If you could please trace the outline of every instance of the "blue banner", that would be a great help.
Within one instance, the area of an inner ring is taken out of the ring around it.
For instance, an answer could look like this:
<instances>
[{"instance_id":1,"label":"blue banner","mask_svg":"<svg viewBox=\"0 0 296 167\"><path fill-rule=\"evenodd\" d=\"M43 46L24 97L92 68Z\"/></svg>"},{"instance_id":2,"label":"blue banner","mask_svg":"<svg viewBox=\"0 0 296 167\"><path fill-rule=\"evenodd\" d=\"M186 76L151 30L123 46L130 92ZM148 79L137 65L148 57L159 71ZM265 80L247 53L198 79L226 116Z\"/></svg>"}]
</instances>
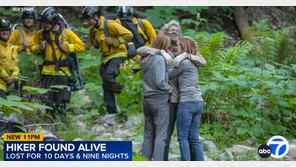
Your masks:
<instances>
[{"instance_id":1,"label":"blue banner","mask_svg":"<svg viewBox=\"0 0 296 167\"><path fill-rule=\"evenodd\" d=\"M52 141L30 142L17 142L4 142L4 160L7 161L132 161L132 141L68 141Z\"/></svg>"}]
</instances>

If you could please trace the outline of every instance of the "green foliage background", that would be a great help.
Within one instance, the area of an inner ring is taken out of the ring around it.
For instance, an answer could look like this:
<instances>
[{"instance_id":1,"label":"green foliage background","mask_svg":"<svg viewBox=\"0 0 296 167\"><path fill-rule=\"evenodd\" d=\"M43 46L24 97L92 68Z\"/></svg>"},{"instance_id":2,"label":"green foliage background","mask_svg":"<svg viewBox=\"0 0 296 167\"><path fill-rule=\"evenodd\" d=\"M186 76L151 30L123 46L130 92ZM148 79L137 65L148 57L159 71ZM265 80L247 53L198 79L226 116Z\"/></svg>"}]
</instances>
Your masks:
<instances>
[{"instance_id":1,"label":"green foliage background","mask_svg":"<svg viewBox=\"0 0 296 167\"><path fill-rule=\"evenodd\" d=\"M264 143L272 136L279 135L292 139L296 137L296 55L295 26L285 28L281 30L275 30L271 28L268 21L253 22L249 31L256 37L251 39L245 37L233 46L225 45L233 38L222 30L223 19L227 18L233 21L233 7L148 7L145 11L140 7L134 7L142 12L136 12L137 17L145 17L158 29L173 18L181 23L184 36L194 40L199 51L207 61L207 66L200 68L200 85L205 103L204 113L202 119L200 135L206 139L211 140L221 149L240 143L252 136L257 138L257 144ZM89 50L79 54L80 68L86 81L85 93L74 92L67 108L70 119L75 116L75 112L80 109L84 111L83 120L88 126L98 123L98 117L106 114L106 109L103 99L102 81L99 75L99 64L101 55L100 51L91 47L88 41L88 29L78 26L73 29L84 41ZM128 117L142 112L142 94L141 74L132 75L128 72L132 69L128 68L121 71L121 75L116 80L125 86L121 95L117 95L117 105L120 110L117 119L125 122ZM40 57L33 55L22 55L26 58L21 57L19 64L29 83L37 86L36 82L39 76L38 67L29 63L35 60L40 64ZM33 109L39 107L29 103L23 103L20 99L12 98L8 102L0 101L2 108L8 115L13 110L20 111L33 110L36 114L39 110ZM195 18L198 12L223 11L222 16L214 15L208 18ZM18 15L0 6L2 17L14 18ZM60 135L70 139L74 137L68 134L69 129L60 128L60 133L68 132ZM105 13L112 12L114 7L105 7ZM85 100L86 96L90 98L90 102ZM30 111L23 114L35 114ZM89 139L93 139L93 135L89 135ZM81 134L79 131L74 133Z\"/></svg>"}]
</instances>

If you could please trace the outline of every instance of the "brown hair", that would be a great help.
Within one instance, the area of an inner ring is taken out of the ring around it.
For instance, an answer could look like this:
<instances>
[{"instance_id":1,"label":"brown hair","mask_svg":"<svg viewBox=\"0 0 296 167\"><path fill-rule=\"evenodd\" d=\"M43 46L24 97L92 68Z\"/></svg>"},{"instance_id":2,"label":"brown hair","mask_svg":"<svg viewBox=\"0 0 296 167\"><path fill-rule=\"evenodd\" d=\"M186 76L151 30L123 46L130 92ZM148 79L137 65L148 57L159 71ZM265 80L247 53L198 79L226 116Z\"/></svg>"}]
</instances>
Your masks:
<instances>
[{"instance_id":1,"label":"brown hair","mask_svg":"<svg viewBox=\"0 0 296 167\"><path fill-rule=\"evenodd\" d=\"M169 48L171 44L171 42L170 37L164 34L159 34L154 40L150 46L152 48L158 49L161 50L166 50L164 51L169 52L170 49Z\"/></svg>"},{"instance_id":2,"label":"brown hair","mask_svg":"<svg viewBox=\"0 0 296 167\"><path fill-rule=\"evenodd\" d=\"M199 56L200 54L198 52L195 44L194 41L188 38L181 38L179 39L180 43L181 49L182 52L186 52L186 53Z\"/></svg>"}]
</instances>

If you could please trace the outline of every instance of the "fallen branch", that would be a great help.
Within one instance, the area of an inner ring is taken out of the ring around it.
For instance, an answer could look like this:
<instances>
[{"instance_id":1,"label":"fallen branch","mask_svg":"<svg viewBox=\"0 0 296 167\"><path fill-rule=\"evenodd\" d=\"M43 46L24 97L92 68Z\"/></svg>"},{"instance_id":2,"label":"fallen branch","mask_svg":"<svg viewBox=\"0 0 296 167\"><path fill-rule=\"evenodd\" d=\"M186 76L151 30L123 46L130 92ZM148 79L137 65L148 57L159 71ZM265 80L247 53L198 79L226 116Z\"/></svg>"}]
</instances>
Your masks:
<instances>
[{"instance_id":1,"label":"fallen branch","mask_svg":"<svg viewBox=\"0 0 296 167\"><path fill-rule=\"evenodd\" d=\"M23 127L27 127L38 126L53 126L61 124L60 121L59 123L47 124L34 124L26 125Z\"/></svg>"}]
</instances>

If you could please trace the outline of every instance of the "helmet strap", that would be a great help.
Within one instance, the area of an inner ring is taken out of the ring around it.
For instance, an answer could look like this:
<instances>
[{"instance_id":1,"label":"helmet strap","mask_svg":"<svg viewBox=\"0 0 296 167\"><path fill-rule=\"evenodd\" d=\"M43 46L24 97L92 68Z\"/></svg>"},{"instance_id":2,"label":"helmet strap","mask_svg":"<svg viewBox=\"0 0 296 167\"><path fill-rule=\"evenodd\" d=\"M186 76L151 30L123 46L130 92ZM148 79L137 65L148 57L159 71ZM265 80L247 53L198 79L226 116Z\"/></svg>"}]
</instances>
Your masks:
<instances>
[{"instance_id":1,"label":"helmet strap","mask_svg":"<svg viewBox=\"0 0 296 167\"><path fill-rule=\"evenodd\" d=\"M93 17L95 16L91 17L96 21L96 24L94 26L95 28L99 28L99 23L100 19L98 19L98 20Z\"/></svg>"}]
</instances>

